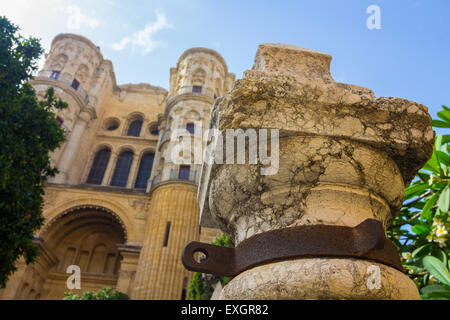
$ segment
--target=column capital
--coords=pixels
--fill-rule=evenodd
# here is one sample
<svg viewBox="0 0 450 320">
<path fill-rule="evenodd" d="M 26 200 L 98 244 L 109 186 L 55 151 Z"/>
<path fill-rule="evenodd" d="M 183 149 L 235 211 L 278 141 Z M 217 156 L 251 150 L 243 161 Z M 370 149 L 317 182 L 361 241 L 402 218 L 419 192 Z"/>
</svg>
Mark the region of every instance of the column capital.
<svg viewBox="0 0 450 320">
<path fill-rule="evenodd" d="M 79 119 L 88 123 L 88 122 L 97 118 L 96 112 L 95 109 L 91 106 L 87 106 L 81 110 L 78 116 Z"/>
<path fill-rule="evenodd" d="M 235 153 L 235 143 L 228 142 L 227 130 L 256 131 L 259 150 L 251 149 L 257 142 L 244 144 L 245 164 L 233 163 L 204 163 L 199 190 L 199 198 L 202 226 L 210 227 L 203 222 L 214 223 L 233 239 L 237 247 L 253 236 L 271 231 L 306 225 L 321 225 L 354 227 L 368 219 L 377 219 L 386 230 L 402 206 L 405 186 L 432 155 L 434 136 L 427 108 L 418 103 L 398 98 L 376 98 L 371 90 L 354 85 L 335 83 L 330 73 L 331 56 L 299 47 L 279 44 L 267 44 L 259 46 L 253 69 L 244 73 L 244 78 L 235 82 L 232 91 L 216 102 L 212 109 L 210 127 L 227 136 L 227 142 L 223 144 L 224 154 Z M 304 259 L 292 260 L 293 268 L 286 269 L 283 261 L 248 270 L 232 280 L 223 291 L 225 299 L 260 299 L 265 294 L 275 298 L 287 299 L 292 298 L 315 299 L 328 297 L 332 299 L 358 297 L 350 287 L 332 288 L 334 274 L 344 269 L 361 289 L 365 282 L 356 280 L 361 273 L 366 278 L 366 267 L 372 263 L 361 258 L 357 262 L 349 258 L 338 264 L 326 256 L 320 264 L 318 258 L 312 257 L 311 266 L 319 268 L 317 274 L 311 273 L 310 286 L 298 293 L 298 282 L 292 283 L 290 279 L 301 278 L 303 271 L 312 269 Z M 420 298 L 417 289 L 410 279 L 399 271 L 383 265 L 382 283 L 398 283 L 404 290 L 397 298 Z M 393 298 L 392 285 L 384 285 L 375 295 L 379 299 Z M 329 295 L 313 292 L 316 284 L 330 289 Z M 257 163 L 248 164 L 251 152 L 257 153 Z M 261 128 L 269 130 L 271 138 L 261 136 Z M 217 149 L 213 138 L 206 147 L 211 150 Z M 254 281 L 256 273 L 269 280 Z M 272 283 L 273 292 L 265 291 Z M 276 169 L 267 173 L 269 167 Z"/>
<path fill-rule="evenodd" d="M 78 120 L 82 121 L 80 122 L 89 123 L 92 119 L 91 115 L 90 113 L 85 111 L 81 111 L 78 116 Z"/>
<path fill-rule="evenodd" d="M 142 246 L 143 245 L 137 244 L 118 244 L 117 247 L 119 251 L 121 254 L 124 253 L 138 254 L 141 252 Z"/>
</svg>

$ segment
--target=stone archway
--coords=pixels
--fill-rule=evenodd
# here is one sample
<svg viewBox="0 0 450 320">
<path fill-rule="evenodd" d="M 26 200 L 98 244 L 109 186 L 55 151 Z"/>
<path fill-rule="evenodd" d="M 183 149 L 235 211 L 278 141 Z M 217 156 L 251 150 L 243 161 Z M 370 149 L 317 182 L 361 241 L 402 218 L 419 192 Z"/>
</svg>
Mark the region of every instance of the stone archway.
<svg viewBox="0 0 450 320">
<path fill-rule="evenodd" d="M 65 291 L 68 291 L 66 284 L 67 279 L 70 275 L 66 271 L 68 266 L 73 265 L 79 266 L 81 270 L 81 290 L 71 290 L 75 293 L 81 293 L 88 290 L 96 291 L 107 286 L 116 288 L 120 266 L 120 255 L 118 246 L 125 244 L 127 240 L 127 233 L 120 218 L 111 211 L 103 207 L 97 206 L 79 206 L 66 211 L 51 220 L 40 235 L 40 241 L 48 255 L 52 255 L 54 263 L 49 268 L 41 292 L 40 299 L 62 299 Z"/>
</svg>

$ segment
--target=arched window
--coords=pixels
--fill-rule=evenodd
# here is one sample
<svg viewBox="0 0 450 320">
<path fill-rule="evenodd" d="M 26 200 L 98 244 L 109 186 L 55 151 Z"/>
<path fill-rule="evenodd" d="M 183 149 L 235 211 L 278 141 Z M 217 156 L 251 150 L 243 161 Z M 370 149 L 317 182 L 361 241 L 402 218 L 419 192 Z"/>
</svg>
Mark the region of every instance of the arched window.
<svg viewBox="0 0 450 320">
<path fill-rule="evenodd" d="M 149 126 L 149 130 L 150 134 L 155 135 L 159 135 L 158 123 L 154 123 Z"/>
<path fill-rule="evenodd" d="M 87 181 L 88 184 L 95 184 L 100 185 L 102 182 L 106 168 L 108 164 L 110 157 L 110 153 L 111 153 L 110 149 L 106 148 L 97 152 L 92 165 Z"/>
<path fill-rule="evenodd" d="M 189 180 L 190 172 L 190 166 L 186 165 L 181 165 L 179 169 L 179 175 L 178 179 L 181 180 Z"/>
<path fill-rule="evenodd" d="M 145 189 L 147 186 L 147 182 L 150 176 L 153 164 L 154 158 L 154 154 L 152 153 L 147 153 L 142 156 L 140 164 L 138 173 L 135 184 L 135 188 L 140 189 Z"/>
<path fill-rule="evenodd" d="M 130 151 L 126 151 L 122 153 L 121 153 L 119 157 L 118 158 L 113 176 L 111 183 L 112 186 L 125 187 L 126 187 L 127 182 L 129 173 L 132 163 L 134 154 Z"/>
<path fill-rule="evenodd" d="M 141 130 L 143 122 L 142 120 L 134 120 L 130 125 L 128 129 L 127 136 L 130 136 L 139 137 L 140 135 Z"/>
<path fill-rule="evenodd" d="M 195 124 L 193 123 L 187 123 L 186 128 L 186 129 L 190 134 L 194 134 L 195 132 Z"/>
<path fill-rule="evenodd" d="M 57 80 L 58 80 L 58 79 L 60 75 L 60 71 L 52 71 L 50 78 Z"/>
<path fill-rule="evenodd" d="M 197 85 L 193 86 L 192 92 L 195 93 L 202 93 L 202 86 L 195 86 Z"/>
</svg>

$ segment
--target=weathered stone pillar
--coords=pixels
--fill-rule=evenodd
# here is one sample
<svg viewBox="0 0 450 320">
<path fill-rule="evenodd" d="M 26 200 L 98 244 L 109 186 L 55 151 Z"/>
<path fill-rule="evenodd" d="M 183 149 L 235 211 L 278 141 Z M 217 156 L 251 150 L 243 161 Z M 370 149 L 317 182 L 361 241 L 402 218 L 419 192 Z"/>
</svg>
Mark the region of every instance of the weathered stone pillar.
<svg viewBox="0 0 450 320">
<path fill-rule="evenodd" d="M 139 154 L 135 153 L 133 157 L 133 160 L 132 165 L 130 169 L 129 177 L 127 183 L 126 188 L 131 189 L 134 187 L 133 185 L 135 182 L 138 169 L 138 167 L 140 164 Z"/>
<path fill-rule="evenodd" d="M 142 247 L 141 246 L 126 244 L 119 244 L 118 247 L 121 258 L 119 274 L 116 287 L 118 291 L 126 293 L 130 296 L 133 289 L 133 283 L 136 272 L 137 266 L 139 259 L 139 255 Z"/>
<path fill-rule="evenodd" d="M 376 98 L 371 90 L 357 86 L 334 82 L 330 73 L 331 56 L 299 47 L 277 44 L 266 44 L 259 47 L 252 70 L 244 72 L 244 78 L 236 82 L 231 93 L 218 100 L 213 108 L 210 126 L 219 130 L 225 136 L 226 129 L 279 129 L 279 171 L 273 175 L 262 175 L 260 169 L 265 165 L 214 164 L 204 165 L 199 193 L 202 226 L 217 225 L 233 239 L 236 246 L 252 236 L 274 230 L 305 225 L 325 225 L 354 227 L 369 218 L 379 220 L 386 230 L 402 205 L 405 186 L 432 154 L 434 135 L 426 106 L 399 98 Z M 269 263 L 249 269 L 232 279 L 222 292 L 222 299 L 419 299 L 419 293 L 414 283 L 402 272 L 384 264 L 364 259 L 345 257 L 310 257 Z"/>
<path fill-rule="evenodd" d="M 111 182 L 112 177 L 116 164 L 118 156 L 118 153 L 114 151 L 111 151 L 111 155 L 106 169 L 105 172 L 102 183 L 102 186 L 106 186 L 110 184 Z"/>
<path fill-rule="evenodd" d="M 63 153 L 59 162 L 58 167 L 59 172 L 53 181 L 56 183 L 68 183 L 68 178 L 69 171 L 74 161 L 82 141 L 82 137 L 91 118 L 91 114 L 83 110 L 79 115 L 78 119 L 73 129 Z"/>
<path fill-rule="evenodd" d="M 177 300 L 181 299 L 183 291 L 192 275 L 183 266 L 179 258 L 186 243 L 190 241 L 199 239 L 199 210 L 196 198 L 197 185 L 183 181 L 172 181 L 160 184 L 153 189 L 151 195 L 151 205 L 147 216 L 146 233 L 144 238 L 143 245 L 139 259 L 132 298 L 142 300 Z"/>
</svg>

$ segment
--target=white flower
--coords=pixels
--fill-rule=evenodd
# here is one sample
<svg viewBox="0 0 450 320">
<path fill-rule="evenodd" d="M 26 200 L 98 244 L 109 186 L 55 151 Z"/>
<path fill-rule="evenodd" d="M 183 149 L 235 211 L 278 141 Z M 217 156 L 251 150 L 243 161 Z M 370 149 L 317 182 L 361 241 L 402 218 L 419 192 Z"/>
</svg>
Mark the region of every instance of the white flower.
<svg viewBox="0 0 450 320">
<path fill-rule="evenodd" d="M 439 238 L 442 237 L 446 238 L 445 237 L 446 234 L 447 236 L 448 232 L 445 226 L 440 224 L 438 224 L 435 232 L 437 237 Z"/>
<path fill-rule="evenodd" d="M 432 175 L 431 174 L 428 184 L 431 186 L 432 185 L 434 180 L 434 176 Z"/>
<path fill-rule="evenodd" d="M 441 224 L 442 223 L 440 219 L 436 218 L 434 218 L 433 221 L 433 226 L 437 226 Z"/>
<path fill-rule="evenodd" d="M 432 234 L 430 234 L 425 238 L 429 241 L 427 242 L 432 242 L 434 238 Z"/>
<path fill-rule="evenodd" d="M 435 239 L 434 238 L 435 242 L 439 243 L 439 247 L 444 248 L 447 246 L 447 239 L 444 237 L 439 237 Z"/>
<path fill-rule="evenodd" d="M 402 252 L 402 257 L 406 260 L 411 260 L 412 258 L 412 256 L 410 252 L 404 252 L 403 254 Z"/>
<path fill-rule="evenodd" d="M 428 280 L 429 283 L 431 284 L 436 283 L 436 281 L 433 276 L 434 275 L 430 275 L 430 276 Z"/>
</svg>

